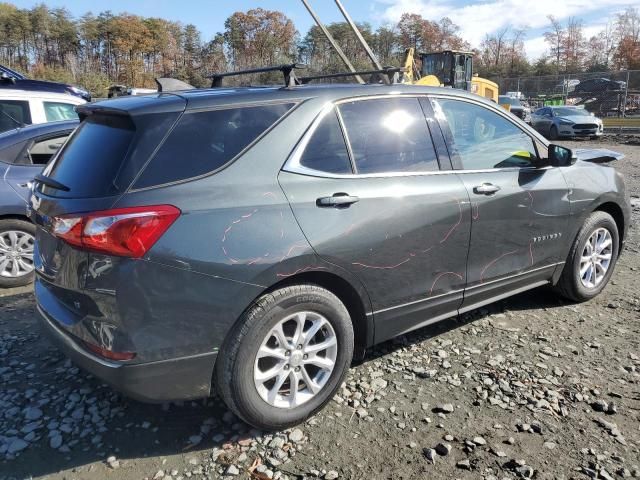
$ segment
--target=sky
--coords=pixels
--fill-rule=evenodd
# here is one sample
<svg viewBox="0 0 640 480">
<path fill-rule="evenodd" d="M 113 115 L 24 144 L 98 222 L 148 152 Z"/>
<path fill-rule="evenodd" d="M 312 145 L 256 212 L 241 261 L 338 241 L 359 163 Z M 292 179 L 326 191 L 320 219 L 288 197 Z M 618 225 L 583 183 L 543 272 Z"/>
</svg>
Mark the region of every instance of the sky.
<svg viewBox="0 0 640 480">
<path fill-rule="evenodd" d="M 458 0 L 341 0 L 355 21 L 369 22 L 374 28 L 386 23 L 395 23 L 404 12 L 418 13 L 430 20 L 438 20 L 446 15 L 461 28 L 461 36 L 476 48 L 485 36 L 508 26 L 515 28 L 526 27 L 525 50 L 529 59 L 537 59 L 546 52 L 547 46 L 544 41 L 543 34 L 549 22 L 547 17 L 550 13 L 563 22 L 572 16 L 583 20 L 585 36 L 589 37 L 600 31 L 621 12 L 627 7 L 638 6 L 638 0 L 486 0 L 480 1 Z M 8 0 L 21 8 L 29 8 L 42 2 L 51 7 L 66 7 L 75 16 L 80 16 L 89 11 L 97 12 L 109 10 L 115 13 L 125 12 L 146 16 L 154 16 L 196 25 L 203 34 L 203 39 L 208 40 L 224 28 L 224 20 L 236 11 L 244 11 L 258 7 L 281 11 L 294 21 L 302 35 L 313 25 L 313 21 L 300 1 L 288 0 L 236 0 L 232 1 L 216 0 L 188 0 L 181 2 L 174 0 L 109 0 L 104 2 L 84 0 Z M 335 3 L 330 0 L 308 0 L 325 24 L 343 19 Z"/>
</svg>

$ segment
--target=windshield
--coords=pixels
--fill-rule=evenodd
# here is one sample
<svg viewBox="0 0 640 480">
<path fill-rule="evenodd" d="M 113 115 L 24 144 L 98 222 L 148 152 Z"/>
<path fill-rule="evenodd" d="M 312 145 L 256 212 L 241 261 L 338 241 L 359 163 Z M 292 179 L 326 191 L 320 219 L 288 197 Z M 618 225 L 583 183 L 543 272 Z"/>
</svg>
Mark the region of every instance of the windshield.
<svg viewBox="0 0 640 480">
<path fill-rule="evenodd" d="M 556 108 L 552 109 L 554 116 L 567 116 L 586 115 L 590 115 L 584 109 L 567 107 L 562 108 Z"/>
<path fill-rule="evenodd" d="M 521 106 L 521 102 L 517 99 L 512 97 L 504 96 L 500 96 L 499 99 L 499 104 L 508 104 L 514 106 Z"/>
</svg>

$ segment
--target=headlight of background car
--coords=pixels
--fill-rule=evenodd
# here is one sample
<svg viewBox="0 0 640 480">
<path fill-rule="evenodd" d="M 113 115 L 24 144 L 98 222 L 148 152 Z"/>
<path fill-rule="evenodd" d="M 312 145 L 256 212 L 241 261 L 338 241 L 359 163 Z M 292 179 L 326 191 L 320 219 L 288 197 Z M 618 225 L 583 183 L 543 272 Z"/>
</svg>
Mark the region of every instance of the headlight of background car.
<svg viewBox="0 0 640 480">
<path fill-rule="evenodd" d="M 561 119 L 560 121 L 559 119 L 559 124 L 562 125 L 573 125 L 574 123 L 574 122 L 567 119 Z"/>
</svg>

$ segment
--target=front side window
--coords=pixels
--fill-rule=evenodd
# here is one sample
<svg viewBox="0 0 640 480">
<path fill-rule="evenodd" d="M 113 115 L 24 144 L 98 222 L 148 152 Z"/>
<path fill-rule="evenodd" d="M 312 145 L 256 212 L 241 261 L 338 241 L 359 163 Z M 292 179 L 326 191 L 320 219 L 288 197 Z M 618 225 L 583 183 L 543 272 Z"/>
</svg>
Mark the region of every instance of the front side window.
<svg viewBox="0 0 640 480">
<path fill-rule="evenodd" d="M 31 124 L 31 116 L 28 101 L 16 100 L 0 100 L 0 132 L 2 132 L 18 128 L 24 125 Z"/>
<path fill-rule="evenodd" d="M 68 120 L 73 120 L 78 119 L 78 115 L 75 111 L 75 105 L 59 102 L 52 102 L 44 101 L 43 104 L 46 118 L 47 122 L 59 121 Z"/>
<path fill-rule="evenodd" d="M 230 108 L 216 110 L 185 113 L 135 184 L 134 188 L 144 188 L 183 180 L 214 172 L 228 163 L 273 125 L 293 107 L 293 103 Z"/>
<path fill-rule="evenodd" d="M 343 103 L 339 107 L 353 154 L 355 166 L 358 174 L 405 172 L 425 172 L 439 170 L 436 153 L 419 100 L 412 97 L 402 97 L 357 101 Z"/>
<path fill-rule="evenodd" d="M 445 117 L 452 136 L 450 148 L 459 158 L 463 169 L 467 170 L 533 166 L 537 158 L 536 151 L 532 139 L 517 126 L 497 113 L 485 107 L 464 101 L 445 99 L 432 100 L 437 117 Z"/>
<path fill-rule="evenodd" d="M 300 165 L 318 171 L 336 174 L 351 174 L 352 170 L 348 152 L 342 131 L 335 111 L 330 111 L 321 121 L 308 142 L 300 159 Z"/>
</svg>

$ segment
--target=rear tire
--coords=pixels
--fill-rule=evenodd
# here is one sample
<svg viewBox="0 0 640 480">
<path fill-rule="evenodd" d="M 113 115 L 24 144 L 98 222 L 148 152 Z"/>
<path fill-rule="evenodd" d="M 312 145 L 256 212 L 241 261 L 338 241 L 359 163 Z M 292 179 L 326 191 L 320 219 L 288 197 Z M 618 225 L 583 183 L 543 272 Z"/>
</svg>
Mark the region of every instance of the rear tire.
<svg viewBox="0 0 640 480">
<path fill-rule="evenodd" d="M 613 272 L 619 252 L 619 235 L 617 225 L 611 215 L 602 211 L 596 211 L 589 216 L 580 230 L 572 246 L 559 281 L 555 287 L 556 292 L 567 299 L 577 302 L 583 302 L 591 299 L 598 295 L 607 284 Z M 608 242 L 608 247 L 601 248 Z M 595 248 L 590 246 L 595 243 Z M 603 260 L 608 257 L 609 261 Z M 596 262 L 600 262 L 599 267 Z M 598 241 L 600 237 L 602 241 Z"/>
<path fill-rule="evenodd" d="M 353 327 L 346 307 L 333 293 L 316 285 L 300 284 L 285 287 L 262 296 L 245 312 L 228 335 L 217 357 L 214 382 L 217 390 L 228 407 L 248 424 L 263 430 L 281 430 L 303 422 L 326 405 L 338 390 L 352 361 L 354 340 Z"/>
<path fill-rule="evenodd" d="M 33 262 L 33 250 L 35 234 L 35 226 L 29 221 L 11 218 L 0 220 L 0 288 L 9 288 L 27 285 L 32 282 L 34 277 Z"/>
</svg>

